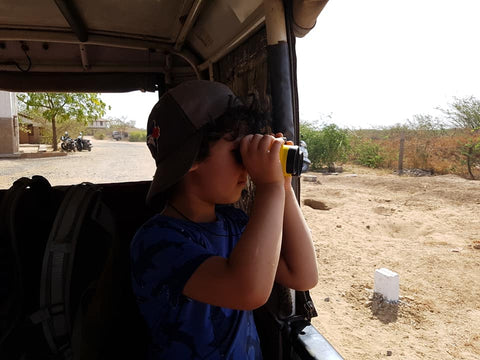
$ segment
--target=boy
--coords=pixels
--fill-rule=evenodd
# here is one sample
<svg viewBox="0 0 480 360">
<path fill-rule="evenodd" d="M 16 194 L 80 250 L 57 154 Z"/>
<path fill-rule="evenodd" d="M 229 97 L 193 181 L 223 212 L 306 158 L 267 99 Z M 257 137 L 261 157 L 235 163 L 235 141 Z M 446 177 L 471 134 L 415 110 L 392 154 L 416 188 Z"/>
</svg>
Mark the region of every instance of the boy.
<svg viewBox="0 0 480 360">
<path fill-rule="evenodd" d="M 153 336 L 149 354 L 152 359 L 261 359 L 258 337 L 253 319 L 252 310 L 263 305 L 269 297 L 274 281 L 296 290 L 306 290 L 315 286 L 317 279 L 316 259 L 310 233 L 296 201 L 289 179 L 283 176 L 279 155 L 283 140 L 258 133 L 265 132 L 265 122 L 257 113 L 242 105 L 227 86 L 219 83 L 199 80 L 186 82 L 167 92 L 154 107 L 149 117 L 147 143 L 156 162 L 157 168 L 146 202 L 161 212 L 140 228 L 131 243 L 132 273 L 133 289 L 142 314 Z M 250 219 L 240 210 L 224 204 L 232 204 L 239 199 L 248 177 L 256 184 L 256 193 Z"/>
</svg>

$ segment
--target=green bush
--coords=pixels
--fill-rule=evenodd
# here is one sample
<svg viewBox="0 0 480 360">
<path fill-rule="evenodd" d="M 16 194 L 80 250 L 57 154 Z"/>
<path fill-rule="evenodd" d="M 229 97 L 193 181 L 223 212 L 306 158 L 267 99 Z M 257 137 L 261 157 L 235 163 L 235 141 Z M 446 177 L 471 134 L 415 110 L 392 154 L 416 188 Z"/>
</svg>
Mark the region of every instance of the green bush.
<svg viewBox="0 0 480 360">
<path fill-rule="evenodd" d="M 335 171 L 335 162 L 345 162 L 350 149 L 350 147 L 346 130 L 340 129 L 336 124 L 331 124 L 323 127 L 321 131 L 321 146 L 320 159 L 322 163 L 328 167 L 329 171 Z"/>
<path fill-rule="evenodd" d="M 381 166 L 385 158 L 380 154 L 381 150 L 380 146 L 371 141 L 367 140 L 368 141 L 363 141 L 359 142 L 353 150 L 353 155 L 354 159 L 360 164 L 372 168 L 377 168 Z"/>
<path fill-rule="evenodd" d="M 467 165 L 467 169 L 471 179 L 475 179 L 475 176 L 472 170 L 480 166 L 480 139 L 469 139 L 471 140 L 461 146 L 460 149 L 461 154 L 466 158 L 461 162 Z"/>
<path fill-rule="evenodd" d="M 334 171 L 335 162 L 341 162 L 345 161 L 350 150 L 350 147 L 346 130 L 341 129 L 335 124 L 326 125 L 321 128 L 315 126 L 311 124 L 300 124 L 300 131 L 301 137 L 307 144 L 309 158 L 312 162 L 311 166 L 312 170 L 320 169 L 326 165 L 330 171 Z"/>
<path fill-rule="evenodd" d="M 105 133 L 103 132 L 97 132 L 94 134 L 94 138 L 98 140 L 103 140 L 105 137 Z"/>
<path fill-rule="evenodd" d="M 321 168 L 322 164 L 320 160 L 321 146 L 320 134 L 320 130 L 314 126 L 310 124 L 300 124 L 300 131 L 301 139 L 305 141 L 307 145 L 308 152 L 308 156 L 311 161 L 311 166 L 309 167 L 313 170 L 317 170 Z"/>
<path fill-rule="evenodd" d="M 146 131 L 135 131 L 129 133 L 129 141 L 132 142 L 145 142 L 146 140 Z"/>
</svg>

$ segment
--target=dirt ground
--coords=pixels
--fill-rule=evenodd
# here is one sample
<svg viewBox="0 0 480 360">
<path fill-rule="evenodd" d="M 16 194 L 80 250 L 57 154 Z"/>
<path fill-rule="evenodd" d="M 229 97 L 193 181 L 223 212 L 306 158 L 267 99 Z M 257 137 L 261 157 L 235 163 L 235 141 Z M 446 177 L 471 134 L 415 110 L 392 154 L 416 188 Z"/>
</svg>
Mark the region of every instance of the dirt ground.
<svg viewBox="0 0 480 360">
<path fill-rule="evenodd" d="M 400 177 L 386 172 L 346 167 L 344 173 L 336 175 L 308 174 L 317 176 L 317 183 L 302 181 L 302 209 L 314 236 L 320 275 L 318 285 L 311 293 L 319 315 L 312 322 L 345 359 L 353 360 L 390 358 L 395 359 L 480 359 L 480 248 L 480 210 L 480 181 L 469 181 L 456 176 Z M 53 185 L 74 184 L 82 181 L 103 182 L 149 180 L 154 172 L 154 163 L 144 143 L 93 141 L 93 152 L 74 153 L 60 158 L 0 160 L 0 188 L 8 188 L 19 176 L 44 175 Z M 387 268 L 398 273 L 400 280 L 400 304 L 388 305 L 373 299 L 374 271 L 380 268 Z"/>
<path fill-rule="evenodd" d="M 41 175 L 48 179 L 52 186 L 77 184 L 86 181 L 99 183 L 151 180 L 155 170 L 155 163 L 144 142 L 134 142 L 101 140 L 96 140 L 90 137 L 84 137 L 91 140 L 93 145 L 92 151 L 69 152 L 67 156 L 44 158 L 0 159 L 0 189 L 9 188 L 15 180 L 23 176 Z M 31 148 L 20 147 L 23 151 L 30 152 Z"/>
<path fill-rule="evenodd" d="M 344 173 L 336 175 L 309 174 L 317 176 L 318 183 L 302 182 L 302 209 L 314 236 L 320 275 L 318 285 L 311 292 L 319 316 L 313 319 L 314 325 L 346 359 L 380 359 L 386 357 L 396 359 L 480 359 L 480 182 L 466 180 L 456 176 L 402 177 L 385 172 L 346 167 Z M 385 267 L 400 275 L 400 301 L 397 306 L 380 302 L 373 296 L 374 270 Z"/>
</svg>

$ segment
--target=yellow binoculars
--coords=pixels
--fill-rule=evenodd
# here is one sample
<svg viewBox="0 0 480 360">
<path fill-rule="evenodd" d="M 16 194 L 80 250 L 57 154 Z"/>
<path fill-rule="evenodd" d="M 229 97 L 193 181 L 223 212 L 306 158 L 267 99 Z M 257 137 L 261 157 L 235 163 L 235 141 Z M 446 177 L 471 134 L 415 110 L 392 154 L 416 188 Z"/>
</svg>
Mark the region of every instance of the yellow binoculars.
<svg viewBox="0 0 480 360">
<path fill-rule="evenodd" d="M 282 145 L 280 152 L 280 161 L 282 165 L 282 169 L 285 176 L 300 176 L 302 171 L 303 161 L 303 152 L 298 146 L 294 145 Z M 234 155 L 237 161 L 241 164 L 242 162 L 241 155 L 239 149 L 234 150 Z"/>
<path fill-rule="evenodd" d="M 300 176 L 302 171 L 303 159 L 303 153 L 299 147 L 295 145 L 283 145 L 280 150 L 280 160 L 282 165 L 282 169 L 285 176 L 289 175 L 296 176 Z"/>
</svg>

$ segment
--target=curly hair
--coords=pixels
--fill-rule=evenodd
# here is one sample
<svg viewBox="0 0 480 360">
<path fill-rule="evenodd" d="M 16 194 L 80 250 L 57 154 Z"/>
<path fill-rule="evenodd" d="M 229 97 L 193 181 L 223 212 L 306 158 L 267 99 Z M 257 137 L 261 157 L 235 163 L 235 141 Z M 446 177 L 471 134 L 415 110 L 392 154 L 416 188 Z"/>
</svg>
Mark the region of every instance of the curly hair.
<svg viewBox="0 0 480 360">
<path fill-rule="evenodd" d="M 271 133 L 270 121 L 270 117 L 268 113 L 260 110 L 257 102 L 255 100 L 250 107 L 239 103 L 238 99 L 231 99 L 229 107 L 225 113 L 202 127 L 202 129 L 204 135 L 195 162 L 200 162 L 209 157 L 211 145 L 220 139 L 226 136 L 232 141 L 240 137 L 250 134 L 264 134 Z"/>
</svg>

